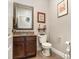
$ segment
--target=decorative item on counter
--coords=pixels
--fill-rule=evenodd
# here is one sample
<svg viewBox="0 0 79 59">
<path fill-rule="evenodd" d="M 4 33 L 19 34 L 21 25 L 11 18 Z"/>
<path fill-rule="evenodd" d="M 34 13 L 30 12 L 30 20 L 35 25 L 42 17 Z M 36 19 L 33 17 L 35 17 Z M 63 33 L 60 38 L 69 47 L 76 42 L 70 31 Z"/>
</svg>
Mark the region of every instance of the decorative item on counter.
<svg viewBox="0 0 79 59">
<path fill-rule="evenodd" d="M 46 25 L 44 25 L 45 30 L 46 29 Z"/>
<path fill-rule="evenodd" d="M 38 31 L 44 31 L 44 33 L 46 29 L 46 25 L 40 24 L 39 23 Z"/>
<path fill-rule="evenodd" d="M 39 30 L 40 28 L 40 23 L 39 25 Z"/>
</svg>

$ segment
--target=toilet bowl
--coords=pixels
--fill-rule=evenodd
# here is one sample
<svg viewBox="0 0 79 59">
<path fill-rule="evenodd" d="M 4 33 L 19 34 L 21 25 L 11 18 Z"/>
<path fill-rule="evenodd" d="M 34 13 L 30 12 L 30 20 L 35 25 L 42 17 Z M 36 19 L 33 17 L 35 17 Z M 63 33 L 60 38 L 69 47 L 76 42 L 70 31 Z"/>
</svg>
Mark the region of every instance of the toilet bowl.
<svg viewBox="0 0 79 59">
<path fill-rule="evenodd" d="M 47 43 L 42 43 L 43 50 L 42 53 L 44 56 L 50 56 L 51 54 L 50 55 L 50 50 L 52 45 L 51 44 L 46 42 Z"/>
<path fill-rule="evenodd" d="M 51 46 L 51 43 L 45 42 L 46 43 L 42 43 L 42 47 L 47 48 L 51 48 L 52 44 Z"/>
<path fill-rule="evenodd" d="M 52 46 L 52 44 L 48 42 L 47 41 L 47 35 L 39 35 L 39 40 L 41 44 L 41 46 L 43 50 L 42 49 L 42 54 L 45 56 L 50 56 L 51 54 L 50 55 L 50 50 Z"/>
</svg>

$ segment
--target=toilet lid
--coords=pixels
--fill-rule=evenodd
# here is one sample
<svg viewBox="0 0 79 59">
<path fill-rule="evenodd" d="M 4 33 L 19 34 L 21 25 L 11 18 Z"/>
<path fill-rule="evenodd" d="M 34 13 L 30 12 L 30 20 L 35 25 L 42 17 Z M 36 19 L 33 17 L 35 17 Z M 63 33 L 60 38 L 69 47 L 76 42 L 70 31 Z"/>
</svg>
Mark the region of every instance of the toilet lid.
<svg viewBox="0 0 79 59">
<path fill-rule="evenodd" d="M 47 43 L 42 43 L 43 46 L 53 46 L 51 44 L 46 42 Z"/>
</svg>

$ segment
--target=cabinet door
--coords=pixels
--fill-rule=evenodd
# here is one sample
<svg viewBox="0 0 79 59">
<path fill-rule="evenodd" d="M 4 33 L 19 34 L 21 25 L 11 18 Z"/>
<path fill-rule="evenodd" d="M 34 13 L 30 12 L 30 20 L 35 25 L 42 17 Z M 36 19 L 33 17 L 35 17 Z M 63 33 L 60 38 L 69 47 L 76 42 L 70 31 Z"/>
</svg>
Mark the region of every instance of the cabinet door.
<svg viewBox="0 0 79 59">
<path fill-rule="evenodd" d="M 27 36 L 26 39 L 26 44 L 25 42 L 26 50 L 25 48 L 26 54 L 25 52 L 26 57 L 35 56 L 36 54 L 36 36 Z"/>
<path fill-rule="evenodd" d="M 13 55 L 14 59 L 20 58 L 24 57 L 24 37 L 13 37 Z"/>
</svg>

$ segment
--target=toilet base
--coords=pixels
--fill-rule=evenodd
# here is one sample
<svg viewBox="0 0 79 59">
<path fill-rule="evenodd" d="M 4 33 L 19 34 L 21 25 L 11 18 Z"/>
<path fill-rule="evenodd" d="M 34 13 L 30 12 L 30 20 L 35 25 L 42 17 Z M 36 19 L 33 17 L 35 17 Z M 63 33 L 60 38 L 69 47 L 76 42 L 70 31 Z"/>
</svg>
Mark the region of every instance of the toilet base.
<svg viewBox="0 0 79 59">
<path fill-rule="evenodd" d="M 50 49 L 44 49 L 42 52 L 43 55 L 46 56 L 50 56 Z"/>
</svg>

